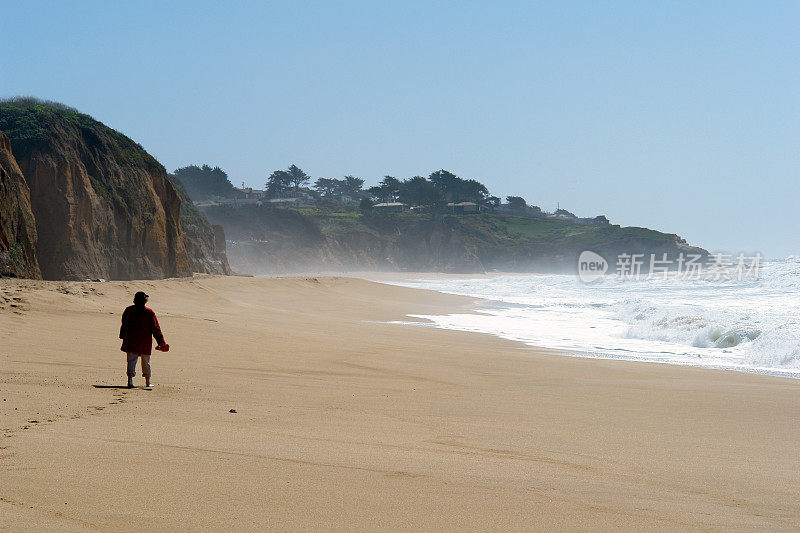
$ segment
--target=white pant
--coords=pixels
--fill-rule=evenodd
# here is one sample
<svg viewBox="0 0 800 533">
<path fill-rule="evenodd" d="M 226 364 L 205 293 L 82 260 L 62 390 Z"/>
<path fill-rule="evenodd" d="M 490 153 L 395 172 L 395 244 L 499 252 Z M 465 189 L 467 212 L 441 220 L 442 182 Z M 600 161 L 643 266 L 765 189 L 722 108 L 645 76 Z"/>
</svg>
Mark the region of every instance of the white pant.
<svg viewBox="0 0 800 533">
<path fill-rule="evenodd" d="M 133 377 L 137 374 L 135 373 L 137 360 L 140 356 L 141 358 L 142 375 L 147 378 L 151 377 L 150 355 L 143 355 L 135 353 L 127 353 L 127 374 L 129 377 Z"/>
</svg>

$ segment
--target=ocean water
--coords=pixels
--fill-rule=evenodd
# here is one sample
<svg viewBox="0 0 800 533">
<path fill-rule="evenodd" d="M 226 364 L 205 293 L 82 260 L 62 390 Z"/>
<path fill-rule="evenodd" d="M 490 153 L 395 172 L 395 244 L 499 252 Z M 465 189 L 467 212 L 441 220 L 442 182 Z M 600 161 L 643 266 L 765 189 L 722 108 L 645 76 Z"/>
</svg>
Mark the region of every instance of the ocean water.
<svg viewBox="0 0 800 533">
<path fill-rule="evenodd" d="M 428 321 L 406 323 L 490 334 L 539 346 L 570 351 L 586 356 L 701 366 L 800 377 L 800 258 L 794 257 L 785 260 L 764 262 L 759 276 L 738 280 L 683 279 L 672 275 L 625 281 L 611 275 L 596 284 L 584 284 L 574 275 L 519 275 L 472 279 L 422 279 L 402 282 L 398 285 L 482 298 L 486 300 L 472 313 L 441 315 L 410 315 Z"/>
</svg>

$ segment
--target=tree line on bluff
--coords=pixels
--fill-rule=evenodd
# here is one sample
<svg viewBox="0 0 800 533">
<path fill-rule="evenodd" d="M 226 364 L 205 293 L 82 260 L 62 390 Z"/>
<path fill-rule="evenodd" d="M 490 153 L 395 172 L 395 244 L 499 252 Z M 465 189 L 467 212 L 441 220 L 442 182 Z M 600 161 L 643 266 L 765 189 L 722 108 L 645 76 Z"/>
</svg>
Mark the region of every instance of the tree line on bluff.
<svg viewBox="0 0 800 533">
<path fill-rule="evenodd" d="M 444 169 L 431 173 L 428 178 L 416 176 L 403 180 L 387 175 L 375 186 L 364 188 L 365 180 L 349 175 L 341 179 L 331 178 L 319 178 L 309 188 L 312 178 L 304 171 L 292 163 L 286 170 L 274 170 L 266 180 L 264 195 L 266 199 L 289 198 L 308 195 L 314 198 L 335 201 L 360 201 L 362 208 L 367 208 L 376 202 L 400 202 L 410 205 L 429 207 L 442 207 L 448 203 L 469 202 L 497 208 L 501 203 L 501 199 L 491 194 L 485 185 L 474 179 L 463 179 Z M 243 194 L 242 189 L 234 188 L 225 171 L 218 167 L 191 165 L 176 169 L 174 174 L 185 186 L 191 198 L 198 202 L 216 197 L 229 198 Z M 522 211 L 528 209 L 541 212 L 539 206 L 528 206 L 524 198 L 517 196 L 507 196 L 506 201 L 510 209 Z"/>
</svg>

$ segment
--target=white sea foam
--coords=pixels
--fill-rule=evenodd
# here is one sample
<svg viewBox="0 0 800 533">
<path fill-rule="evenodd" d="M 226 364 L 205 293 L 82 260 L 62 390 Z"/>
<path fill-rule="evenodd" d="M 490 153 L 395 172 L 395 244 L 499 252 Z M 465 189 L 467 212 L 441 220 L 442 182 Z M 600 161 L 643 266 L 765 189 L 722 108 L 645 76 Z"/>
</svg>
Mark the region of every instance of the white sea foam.
<svg viewBox="0 0 800 533">
<path fill-rule="evenodd" d="M 402 285 L 483 298 L 490 301 L 479 309 L 480 313 L 415 317 L 429 319 L 436 327 L 488 333 L 534 345 L 579 352 L 588 356 L 642 360 L 715 367 L 800 377 L 800 258 L 792 257 L 783 261 L 765 262 L 759 278 L 736 281 L 685 280 L 672 277 L 657 277 L 635 281 L 621 280 L 611 275 L 598 284 L 582 284 L 575 275 L 528 275 L 473 279 L 424 279 L 398 283 Z"/>
</svg>

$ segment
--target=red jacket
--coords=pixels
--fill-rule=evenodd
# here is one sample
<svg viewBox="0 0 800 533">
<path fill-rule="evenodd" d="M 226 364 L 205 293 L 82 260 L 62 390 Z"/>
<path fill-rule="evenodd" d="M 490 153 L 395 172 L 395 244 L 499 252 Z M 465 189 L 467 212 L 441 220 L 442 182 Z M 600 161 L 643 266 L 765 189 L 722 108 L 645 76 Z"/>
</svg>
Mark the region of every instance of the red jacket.
<svg viewBox="0 0 800 533">
<path fill-rule="evenodd" d="M 126 308 L 123 314 L 119 338 L 123 340 L 121 350 L 130 353 L 136 353 L 144 355 L 151 355 L 152 347 L 152 337 L 155 337 L 159 345 L 164 344 L 164 339 L 154 312 L 149 308 L 142 306 L 133 305 Z"/>
</svg>

